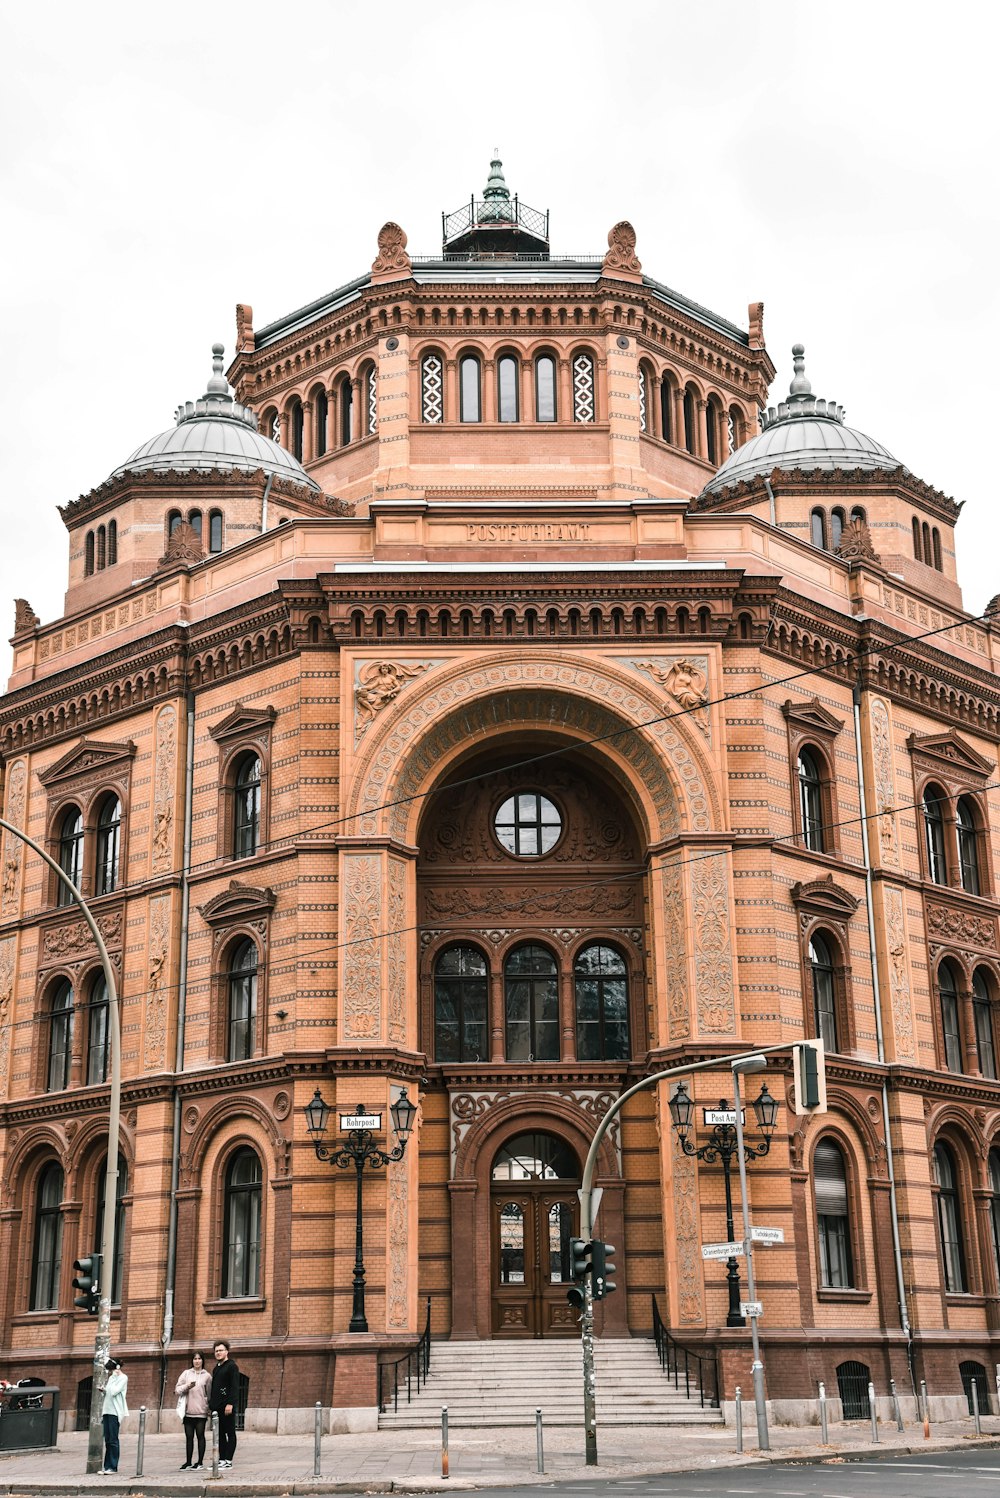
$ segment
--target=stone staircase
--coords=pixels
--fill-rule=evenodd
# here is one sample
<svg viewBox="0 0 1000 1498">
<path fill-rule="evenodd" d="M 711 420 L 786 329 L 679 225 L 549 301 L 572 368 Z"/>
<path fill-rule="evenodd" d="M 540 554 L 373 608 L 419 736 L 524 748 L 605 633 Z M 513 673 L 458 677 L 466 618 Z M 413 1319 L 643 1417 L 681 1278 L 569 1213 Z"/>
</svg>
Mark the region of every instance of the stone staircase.
<svg viewBox="0 0 1000 1498">
<path fill-rule="evenodd" d="M 390 1404 L 379 1416 L 379 1429 L 440 1428 L 442 1405 L 448 1405 L 450 1429 L 534 1425 L 536 1408 L 541 1408 L 544 1426 L 580 1426 L 583 1418 L 582 1354 L 579 1339 L 552 1340 L 440 1341 L 432 1342 L 429 1378 L 418 1394 L 414 1386 L 407 1404 L 405 1382 L 399 1391 L 397 1409 Z M 604 1426 L 653 1426 L 721 1424 L 721 1411 L 699 1403 L 699 1391 L 692 1383 L 690 1399 L 661 1370 L 652 1339 L 601 1339 L 594 1341 L 598 1423 Z"/>
</svg>

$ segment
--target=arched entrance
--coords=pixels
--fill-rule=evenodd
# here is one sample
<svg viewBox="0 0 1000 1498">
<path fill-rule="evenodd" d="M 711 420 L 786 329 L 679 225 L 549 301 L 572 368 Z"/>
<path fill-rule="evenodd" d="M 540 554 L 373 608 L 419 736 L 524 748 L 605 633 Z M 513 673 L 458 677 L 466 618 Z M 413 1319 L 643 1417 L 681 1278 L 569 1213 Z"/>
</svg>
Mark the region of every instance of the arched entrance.
<svg viewBox="0 0 1000 1498">
<path fill-rule="evenodd" d="M 491 1173 L 490 1200 L 491 1236 L 491 1331 L 497 1337 L 571 1336 L 578 1334 L 578 1321 L 565 1295 L 572 1278 L 570 1241 L 577 1231 L 579 1207 L 576 1193 L 581 1169 L 573 1149 L 554 1134 L 531 1131 L 509 1138 L 495 1155 Z"/>
</svg>

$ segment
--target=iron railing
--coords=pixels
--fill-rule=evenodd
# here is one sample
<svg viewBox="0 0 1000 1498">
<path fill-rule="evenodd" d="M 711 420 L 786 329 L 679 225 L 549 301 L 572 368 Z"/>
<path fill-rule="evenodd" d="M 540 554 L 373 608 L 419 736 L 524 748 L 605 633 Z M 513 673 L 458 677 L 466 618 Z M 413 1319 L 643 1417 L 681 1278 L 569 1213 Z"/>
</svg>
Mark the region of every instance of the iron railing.
<svg viewBox="0 0 1000 1498">
<path fill-rule="evenodd" d="M 540 238 L 548 240 L 549 224 L 549 212 L 536 210 L 521 202 L 516 194 L 508 201 L 506 214 L 501 202 L 495 199 L 489 201 L 470 199 L 469 203 L 449 214 L 442 213 L 442 230 L 444 243 L 482 224 L 489 228 L 500 226 L 515 225 Z"/>
<path fill-rule="evenodd" d="M 406 1402 L 410 1402 L 414 1392 L 419 1393 L 429 1375 L 431 1347 L 430 1319 L 432 1298 L 428 1296 L 426 1303 L 426 1321 L 424 1330 L 415 1346 L 395 1361 L 379 1364 L 378 1408 L 380 1413 L 386 1410 L 391 1400 L 394 1412 L 398 1410 L 399 1390 L 405 1386 Z"/>
<path fill-rule="evenodd" d="M 410 259 L 413 265 L 434 264 L 475 265 L 485 261 L 492 261 L 518 264 L 522 263 L 547 265 L 557 269 L 564 266 L 591 265 L 600 266 L 605 258 L 599 254 L 570 254 L 550 255 L 546 253 L 502 250 L 451 251 L 446 249 L 442 254 L 411 254 Z"/>
<path fill-rule="evenodd" d="M 717 1352 L 699 1353 L 677 1341 L 662 1322 L 655 1294 L 652 1301 L 653 1336 L 662 1371 L 673 1380 L 675 1390 L 683 1387 L 687 1398 L 692 1398 L 691 1383 L 694 1378 L 701 1407 L 720 1408 Z"/>
</svg>

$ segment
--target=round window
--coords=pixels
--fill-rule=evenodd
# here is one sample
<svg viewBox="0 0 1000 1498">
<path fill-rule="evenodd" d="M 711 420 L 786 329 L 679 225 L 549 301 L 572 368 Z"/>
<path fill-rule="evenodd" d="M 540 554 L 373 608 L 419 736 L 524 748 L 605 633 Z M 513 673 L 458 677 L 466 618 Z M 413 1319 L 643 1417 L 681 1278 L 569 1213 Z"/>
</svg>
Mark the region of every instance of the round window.
<svg viewBox="0 0 1000 1498">
<path fill-rule="evenodd" d="M 546 796 L 531 792 L 521 792 L 506 799 L 499 808 L 494 819 L 494 828 L 498 841 L 512 855 L 524 857 L 539 857 L 549 852 L 556 845 L 562 830 L 562 819 L 558 808 Z"/>
</svg>

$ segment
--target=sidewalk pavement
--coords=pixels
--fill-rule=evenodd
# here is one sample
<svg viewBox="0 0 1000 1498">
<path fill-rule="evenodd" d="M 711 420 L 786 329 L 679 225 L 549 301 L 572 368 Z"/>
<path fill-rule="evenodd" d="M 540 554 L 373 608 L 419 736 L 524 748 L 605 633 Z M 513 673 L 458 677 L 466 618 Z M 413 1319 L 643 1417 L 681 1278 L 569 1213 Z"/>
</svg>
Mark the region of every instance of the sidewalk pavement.
<svg viewBox="0 0 1000 1498">
<path fill-rule="evenodd" d="M 440 1434 L 435 1431 L 392 1431 L 323 1437 L 320 1480 L 313 1477 L 313 1441 L 310 1435 L 241 1434 L 233 1468 L 213 1480 L 210 1472 L 179 1472 L 185 1451 L 182 1433 L 146 1436 L 142 1478 L 136 1478 L 137 1418 L 133 1412 L 123 1427 L 120 1471 L 115 1477 L 86 1476 L 87 1433 L 62 1433 L 57 1450 L 0 1454 L 0 1495 L 122 1493 L 155 1495 L 243 1495 L 404 1492 L 536 1485 L 543 1483 L 623 1478 L 788 1460 L 819 1462 L 869 1458 L 881 1454 L 1000 1447 L 1000 1417 L 983 1417 L 983 1438 L 976 1438 L 972 1419 L 940 1422 L 925 1441 L 921 1424 L 880 1426 L 880 1444 L 873 1445 L 869 1421 L 830 1425 L 828 1446 L 821 1445 L 819 1426 L 771 1428 L 771 1454 L 756 1450 L 756 1428 L 749 1410 L 744 1455 L 738 1456 L 732 1427 L 609 1427 L 598 1431 L 598 1467 L 584 1465 L 582 1428 L 554 1427 L 544 1433 L 544 1475 L 538 1474 L 535 1430 L 530 1427 L 503 1427 L 500 1412 L 496 1430 L 450 1428 L 450 1477 L 442 1479 Z"/>
</svg>

